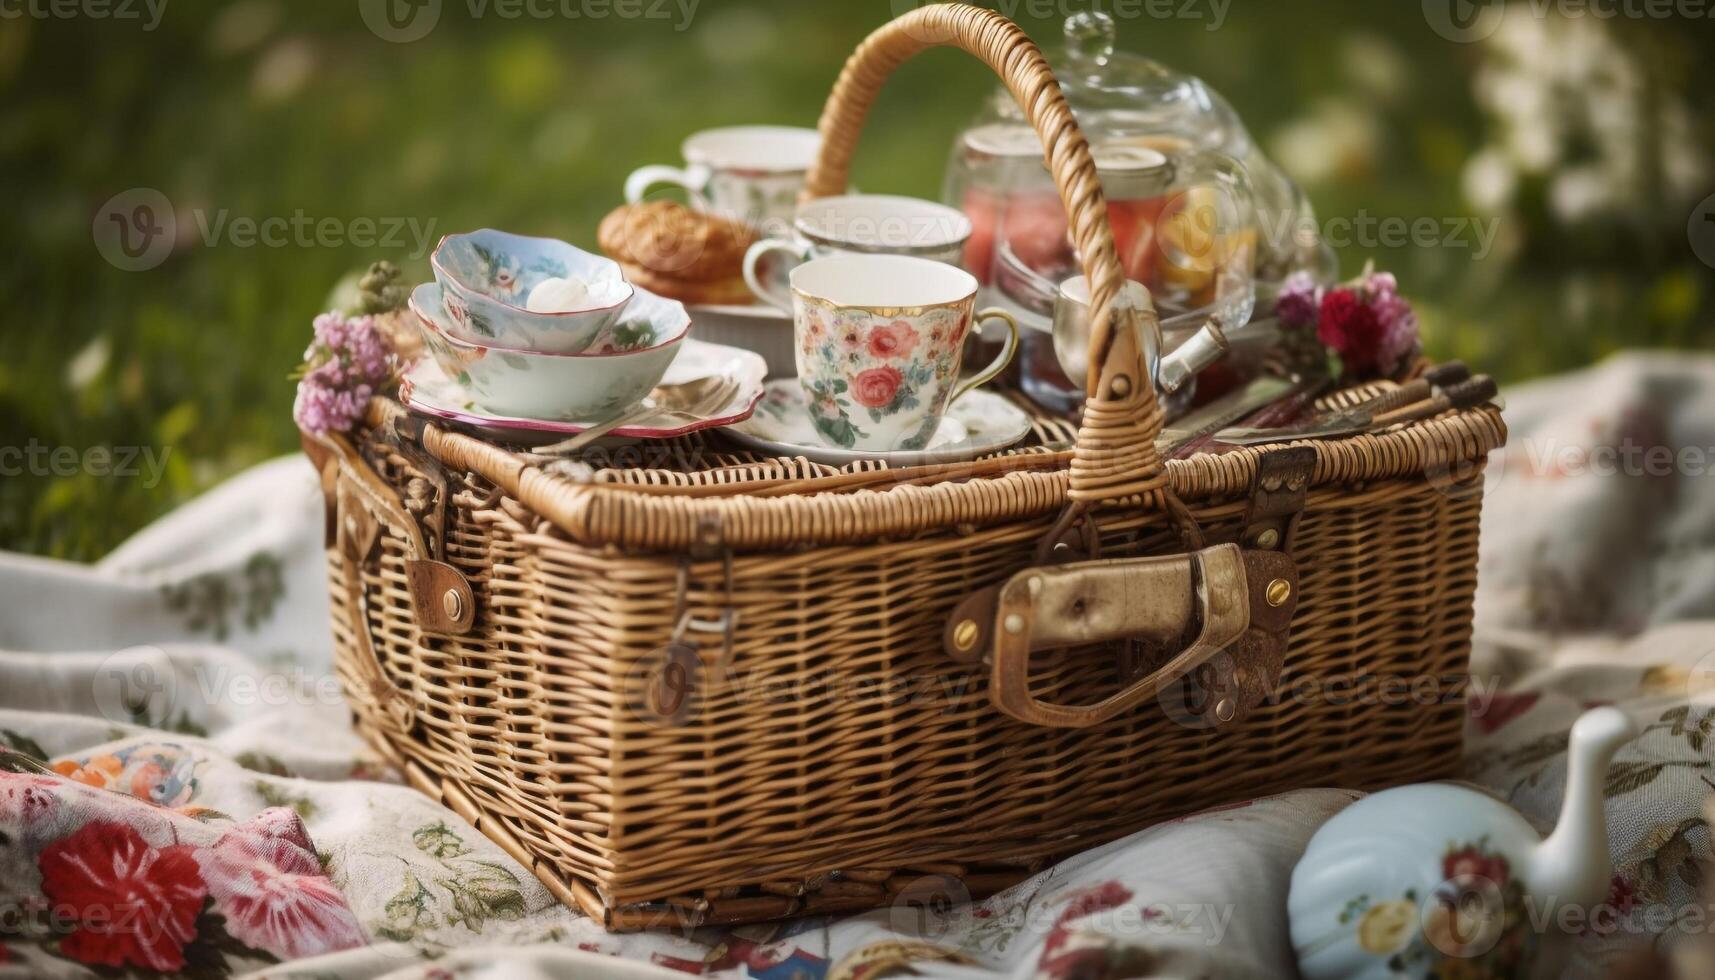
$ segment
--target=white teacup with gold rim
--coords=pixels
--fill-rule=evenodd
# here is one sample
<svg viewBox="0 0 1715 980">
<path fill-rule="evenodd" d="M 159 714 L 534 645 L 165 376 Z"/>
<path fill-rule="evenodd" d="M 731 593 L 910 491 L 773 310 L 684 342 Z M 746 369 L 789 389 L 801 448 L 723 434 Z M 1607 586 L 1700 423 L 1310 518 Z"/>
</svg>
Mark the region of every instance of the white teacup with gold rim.
<svg viewBox="0 0 1715 980">
<path fill-rule="evenodd" d="M 820 136 L 815 129 L 766 125 L 720 127 L 694 133 L 681 144 L 687 167 L 656 165 L 642 167 L 630 174 L 623 189 L 628 203 L 642 202 L 653 187 L 664 184 L 684 188 L 696 209 L 718 213 L 772 230 L 784 227 L 791 221 L 801 189 L 820 146 Z"/>
<path fill-rule="evenodd" d="M 882 254 L 912 256 L 961 265 L 972 226 L 969 218 L 961 211 L 936 202 L 896 195 L 848 194 L 810 200 L 798 205 L 793 221 L 791 238 L 769 238 L 754 243 L 745 254 L 742 273 L 755 296 L 786 311 L 792 306 L 784 272 L 792 266 L 815 258 L 843 254 Z M 783 257 L 787 262 L 769 261 L 773 256 Z"/>
<path fill-rule="evenodd" d="M 873 451 L 916 450 L 927 445 L 951 404 L 962 395 L 996 378 L 1010 362 L 1018 343 L 1018 326 L 1010 315 L 997 309 L 974 311 L 978 280 L 960 268 L 928 259 L 890 255 L 838 256 L 814 259 L 796 267 L 790 275 L 795 327 L 795 356 L 806 405 L 819 437 L 832 446 Z M 1003 349 L 994 361 L 969 378 L 959 378 L 965 340 L 974 325 L 990 319 L 1002 320 L 1008 332 Z"/>
</svg>

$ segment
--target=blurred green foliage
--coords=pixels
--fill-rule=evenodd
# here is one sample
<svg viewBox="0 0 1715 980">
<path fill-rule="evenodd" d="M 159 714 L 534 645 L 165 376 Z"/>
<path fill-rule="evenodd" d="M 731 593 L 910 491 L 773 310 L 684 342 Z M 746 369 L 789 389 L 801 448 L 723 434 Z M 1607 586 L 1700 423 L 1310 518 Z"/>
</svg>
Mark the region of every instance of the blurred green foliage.
<svg viewBox="0 0 1715 980">
<path fill-rule="evenodd" d="M 812 125 L 840 64 L 861 37 L 911 0 L 701 0 L 687 24 L 677 3 L 669 20 L 501 17 L 499 1 L 446 0 L 439 25 L 422 41 L 390 44 L 366 29 L 357 0 L 171 0 L 154 31 L 135 21 L 25 18 L 0 21 L 0 181 L 7 257 L 0 267 L 5 346 L 0 362 L 0 447 L 148 447 L 167 456 L 163 478 L 42 472 L 0 477 L 0 547 L 80 559 L 98 557 L 136 529 L 237 470 L 296 447 L 287 379 L 334 282 L 375 258 L 395 259 L 413 280 L 427 277 L 426 256 L 415 241 L 378 249 L 328 242 L 269 247 L 203 231 L 222 219 L 334 219 L 344 236 L 358 219 L 414 221 L 432 235 L 488 225 L 594 245 L 594 228 L 634 166 L 676 160 L 678 141 L 695 128 L 748 121 Z M 1200 75 L 1224 93 L 1286 167 L 1308 160 L 1304 181 L 1322 216 L 1458 217 L 1472 213 L 1460 193 L 1462 169 L 1490 129 L 1470 93 L 1480 46 L 1449 43 L 1427 27 L 1417 2 L 1236 0 L 1230 5 L 1128 5 L 1125 10 L 1200 10 L 1201 18 L 1123 17 L 1121 44 Z M 1712 272 L 1690 254 L 1682 204 L 1642 247 L 1560 248 L 1551 227 L 1478 262 L 1468 249 L 1352 245 L 1340 254 L 1348 275 L 1372 257 L 1420 298 L 1430 352 L 1465 357 L 1509 381 L 1579 366 L 1624 346 L 1710 346 Z M 859 187 L 936 197 L 950 140 L 994 85 L 979 64 L 941 51 L 905 66 L 873 113 L 853 178 Z M 91 230 L 106 201 L 134 187 L 160 190 L 178 214 L 177 246 L 159 267 L 131 273 L 104 261 Z M 1699 119 L 1709 119 L 1707 88 L 1689 74 L 1712 54 L 1706 25 L 1621 26 L 1646 52 L 1664 90 L 1694 99 Z M 999 4 L 1042 42 L 1055 44 L 1067 3 L 1018 0 Z"/>
</svg>

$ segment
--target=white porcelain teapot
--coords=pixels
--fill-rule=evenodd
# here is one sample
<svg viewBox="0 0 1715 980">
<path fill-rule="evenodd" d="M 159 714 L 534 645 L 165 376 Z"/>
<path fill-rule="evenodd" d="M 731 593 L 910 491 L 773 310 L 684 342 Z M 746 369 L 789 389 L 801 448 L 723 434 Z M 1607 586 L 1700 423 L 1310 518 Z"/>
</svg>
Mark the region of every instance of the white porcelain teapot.
<svg viewBox="0 0 1715 980">
<path fill-rule="evenodd" d="M 1634 722 L 1618 709 L 1603 707 L 1586 712 L 1571 729 L 1565 797 L 1555 830 L 1544 840 L 1512 807 L 1479 790 L 1448 783 L 1405 786 L 1371 795 L 1336 815 L 1315 834 L 1292 876 L 1288 906 L 1293 946 L 1304 980 L 1457 976 L 1559 978 L 1570 951 L 1570 935 L 1582 929 L 1608 893 L 1611 873 L 1602 787 L 1610 761 L 1618 749 L 1638 735 Z"/>
</svg>

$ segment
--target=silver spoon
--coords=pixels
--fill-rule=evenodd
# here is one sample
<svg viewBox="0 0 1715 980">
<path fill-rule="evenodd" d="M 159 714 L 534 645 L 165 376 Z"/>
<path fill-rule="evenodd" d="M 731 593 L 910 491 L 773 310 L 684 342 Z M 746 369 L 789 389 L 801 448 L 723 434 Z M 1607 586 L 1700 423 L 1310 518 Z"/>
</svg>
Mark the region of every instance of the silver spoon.
<svg viewBox="0 0 1715 980">
<path fill-rule="evenodd" d="M 611 432 L 645 417 L 656 416 L 685 419 L 691 421 L 706 419 L 710 413 L 728 403 L 738 386 L 738 380 L 730 375 L 700 377 L 680 384 L 659 386 L 647 397 L 635 405 L 565 440 L 535 449 L 537 455 L 565 455 L 578 451 Z"/>
</svg>

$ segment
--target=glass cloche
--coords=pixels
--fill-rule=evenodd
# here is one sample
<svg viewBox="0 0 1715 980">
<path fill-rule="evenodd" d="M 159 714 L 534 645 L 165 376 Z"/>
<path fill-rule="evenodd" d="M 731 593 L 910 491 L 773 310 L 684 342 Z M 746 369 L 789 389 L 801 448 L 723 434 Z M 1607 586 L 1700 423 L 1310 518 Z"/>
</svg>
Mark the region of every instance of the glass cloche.
<svg viewBox="0 0 1715 980">
<path fill-rule="evenodd" d="M 1199 80 L 1144 57 L 1115 51 L 1114 21 L 1106 14 L 1088 10 L 1065 21 L 1066 47 L 1050 61 L 1096 160 L 1120 261 L 1128 278 L 1146 287 L 1163 323 L 1162 352 L 1167 355 L 1211 323 L 1229 339 L 1257 315 L 1268 314 L 1279 281 L 1300 268 L 1330 279 L 1335 268 L 1332 253 L 1316 235 L 1313 211 L 1301 190 L 1262 154 L 1229 104 Z M 983 282 L 984 300 L 1009 309 L 1027 326 L 1021 383 L 1048 407 L 1072 411 L 1081 399 L 1081 386 L 1066 379 L 1047 337 L 1060 284 L 1082 272 L 1039 140 L 1010 94 L 1003 87 L 954 143 L 943 198 L 970 216 L 974 230 L 966 248 L 966 267 Z"/>
</svg>

